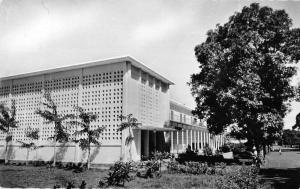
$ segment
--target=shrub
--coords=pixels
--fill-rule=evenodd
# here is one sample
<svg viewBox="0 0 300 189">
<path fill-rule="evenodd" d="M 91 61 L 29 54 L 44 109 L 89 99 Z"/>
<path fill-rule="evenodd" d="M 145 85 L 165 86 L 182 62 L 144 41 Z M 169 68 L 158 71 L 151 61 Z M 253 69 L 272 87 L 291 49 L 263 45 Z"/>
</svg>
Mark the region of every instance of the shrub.
<svg viewBox="0 0 300 189">
<path fill-rule="evenodd" d="M 74 182 L 70 181 L 72 182 L 68 182 L 67 185 L 66 189 L 67 188 L 68 189 L 75 188 Z"/>
<path fill-rule="evenodd" d="M 207 143 L 206 143 L 203 149 L 203 153 L 205 156 L 209 156 L 213 155 L 212 150 Z"/>
<path fill-rule="evenodd" d="M 79 188 L 81 189 L 85 189 L 87 184 L 84 179 L 81 183 L 80 187 Z"/>
<path fill-rule="evenodd" d="M 150 178 L 159 177 L 161 176 L 160 171 L 160 161 L 156 160 L 152 160 L 140 164 L 139 167 L 138 169 L 137 167 L 137 174 L 135 174 L 139 177 L 146 178 Z"/>
<path fill-rule="evenodd" d="M 187 162 L 183 165 L 178 163 L 179 162 L 169 162 L 167 166 L 168 172 L 171 173 L 182 173 L 198 175 L 202 174 L 206 174 L 209 168 L 207 163 L 193 162 Z M 215 173 L 215 171 L 213 172 L 211 171 L 210 173 Z"/>
<path fill-rule="evenodd" d="M 132 180 L 132 178 L 129 174 L 133 171 L 131 162 L 125 162 L 117 161 L 111 168 L 110 166 L 110 171 L 107 177 L 105 177 L 105 182 L 104 182 L 106 186 L 124 186 L 125 182 L 128 182 Z M 103 181 L 99 181 L 99 185 L 104 183 L 103 182 Z M 100 186 L 98 187 L 102 187 L 104 186 Z"/>
<path fill-rule="evenodd" d="M 239 168 L 238 168 L 227 171 L 225 175 L 221 177 L 217 180 L 217 188 L 224 189 L 238 189 L 243 188 L 252 189 L 256 189 L 261 187 L 260 182 L 259 184 L 258 173 L 259 171 L 257 167 L 253 166 L 244 166 Z"/>
<path fill-rule="evenodd" d="M 208 165 L 213 165 L 217 163 L 221 163 L 222 162 L 227 164 L 238 163 L 238 161 L 233 159 L 224 159 L 223 156 L 217 155 L 208 156 L 204 155 L 197 155 L 195 152 L 191 151 L 189 152 L 182 153 L 178 155 L 178 158 L 176 158 L 176 162 L 177 161 L 182 164 L 183 164 L 186 162 L 191 162 L 189 161 L 196 162 L 200 162 L 205 163 L 203 162 L 210 164 Z"/>
</svg>

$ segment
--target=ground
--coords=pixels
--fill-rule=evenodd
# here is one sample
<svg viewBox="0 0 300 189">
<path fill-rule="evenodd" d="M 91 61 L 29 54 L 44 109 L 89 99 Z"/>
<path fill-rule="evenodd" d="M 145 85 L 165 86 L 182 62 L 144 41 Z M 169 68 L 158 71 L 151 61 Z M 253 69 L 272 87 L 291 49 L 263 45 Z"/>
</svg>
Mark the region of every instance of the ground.
<svg viewBox="0 0 300 189">
<path fill-rule="evenodd" d="M 282 151 L 281 156 L 279 152 L 270 152 L 266 157 L 266 159 L 265 166 L 262 167 L 261 172 L 262 180 L 266 182 L 271 184 L 273 188 L 278 189 L 299 189 L 300 187 L 300 152 L 283 152 Z"/>
<path fill-rule="evenodd" d="M 68 182 L 73 181 L 76 187 L 80 187 L 79 186 L 83 179 L 87 182 L 87 187 L 97 187 L 100 178 L 104 178 L 107 174 L 108 171 L 106 170 L 93 169 L 82 173 L 74 173 L 70 170 L 56 169 L 50 169 L 45 167 L 19 166 L 4 166 L 3 163 L 0 167 L 0 183 L 1 187 L 16 187 L 20 188 L 26 187 L 45 188 L 53 188 L 54 184 L 58 184 L 64 188 Z M 203 175 L 198 176 L 190 175 L 184 175 L 178 174 L 176 175 L 164 173 L 161 178 L 151 179 L 136 178 L 135 180 L 128 183 L 126 183 L 126 188 L 193 188 L 191 187 L 198 188 L 212 188 L 215 181 L 215 176 Z"/>
<path fill-rule="evenodd" d="M 81 173 L 75 173 L 69 170 L 57 169 L 43 167 L 21 166 L 4 166 L 3 163 L 0 167 L 0 187 L 20 187 L 51 188 L 56 184 L 58 184 L 65 187 L 68 181 L 73 181 L 76 187 L 78 187 L 83 179 L 87 182 L 87 187 L 97 187 L 98 182 L 106 176 L 108 172 L 107 170 L 91 170 Z M 271 152 L 266 158 L 266 162 L 261 171 L 261 175 L 262 181 L 266 182 L 266 188 L 276 188 L 291 189 L 300 187 L 300 152 L 283 152 L 281 156 L 278 152 Z M 126 183 L 126 188 L 212 188 L 216 179 L 216 176 L 204 175 L 194 175 L 172 174 L 164 173 L 161 178 L 149 179 L 137 178 L 133 181 Z"/>
</svg>

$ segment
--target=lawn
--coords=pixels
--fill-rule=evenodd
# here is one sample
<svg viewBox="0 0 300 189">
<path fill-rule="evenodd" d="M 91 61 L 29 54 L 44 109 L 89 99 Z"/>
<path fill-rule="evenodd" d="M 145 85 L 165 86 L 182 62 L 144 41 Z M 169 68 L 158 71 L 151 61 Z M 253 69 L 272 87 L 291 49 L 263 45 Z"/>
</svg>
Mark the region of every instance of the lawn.
<svg viewBox="0 0 300 189">
<path fill-rule="evenodd" d="M 98 182 L 101 178 L 105 177 L 108 172 L 107 170 L 103 170 L 95 169 L 83 172 L 84 173 L 75 173 L 70 170 L 66 170 L 54 168 L 49 169 L 45 167 L 19 166 L 12 166 L 14 165 L 4 166 L 3 163 L 0 167 L 0 183 L 1 187 L 19 187 L 52 188 L 56 183 L 63 187 L 65 187 L 68 182 L 72 181 L 75 183 L 75 187 L 79 187 L 80 183 L 84 180 L 86 181 L 88 187 L 97 187 Z M 198 175 L 170 174 L 164 173 L 161 178 L 148 179 L 138 178 L 126 184 L 126 188 L 201 188 L 213 188 L 217 176 L 205 175 Z"/>
<path fill-rule="evenodd" d="M 270 152 L 266 157 L 266 162 L 264 166 L 262 167 L 261 172 L 262 180 L 268 184 L 271 184 L 273 188 L 278 189 L 284 188 L 289 189 L 299 189 L 300 187 L 300 152 L 283 152 L 280 156 L 279 152 Z"/>
<path fill-rule="evenodd" d="M 6 166 L 0 163 L 0 187 L 17 187 L 53 188 L 53 186 L 57 184 L 65 188 L 68 182 L 73 182 L 77 188 L 84 179 L 85 180 L 88 188 L 97 187 L 99 180 L 104 178 L 107 174 L 109 170 L 94 169 L 80 173 L 75 173 L 71 170 L 67 170 L 55 168 L 48 168 L 44 166 L 40 167 L 26 166 L 20 166 L 10 165 Z M 278 188 L 298 189 L 300 185 L 300 152 L 284 152 L 280 156 L 278 152 L 272 152 L 267 155 L 265 164 L 262 168 L 260 174 L 261 181 L 264 181 L 264 188 Z M 133 181 L 125 184 L 125 188 L 215 188 L 215 184 L 218 176 L 214 175 L 198 175 L 176 174 L 168 174 L 167 172 L 163 173 L 161 178 L 145 179 L 136 177 Z"/>
</svg>

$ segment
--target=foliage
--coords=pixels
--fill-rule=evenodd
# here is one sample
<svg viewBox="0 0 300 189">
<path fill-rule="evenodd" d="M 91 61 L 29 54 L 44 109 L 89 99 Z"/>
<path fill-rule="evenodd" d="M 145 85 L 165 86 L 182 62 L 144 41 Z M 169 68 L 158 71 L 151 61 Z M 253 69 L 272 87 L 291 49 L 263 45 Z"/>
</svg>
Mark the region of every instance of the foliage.
<svg viewBox="0 0 300 189">
<path fill-rule="evenodd" d="M 132 178 L 129 174 L 133 171 L 131 162 L 125 162 L 117 161 L 111 168 L 110 166 L 110 171 L 107 177 L 105 177 L 105 181 L 99 181 L 99 187 L 110 186 L 124 186 L 125 182 L 128 182 L 132 180 Z"/>
<path fill-rule="evenodd" d="M 235 154 L 241 153 L 246 151 L 247 150 L 245 144 L 243 143 L 226 143 L 220 147 L 220 151 L 224 153 L 232 151 L 230 152 L 233 152 Z"/>
<path fill-rule="evenodd" d="M 222 162 L 227 164 L 238 163 L 239 163 L 237 160 L 233 159 L 224 159 L 223 156 L 219 155 L 213 155 L 209 156 L 203 155 L 199 155 L 195 152 L 191 151 L 186 151 L 188 152 L 178 154 L 178 158 L 175 160 L 181 164 L 185 164 L 185 162 L 197 162 L 208 163 L 209 165 L 213 165 L 217 163 L 221 163 Z"/>
<path fill-rule="evenodd" d="M 136 175 L 139 177 L 144 178 L 148 178 L 161 177 L 161 160 L 157 159 L 153 159 L 151 160 L 139 163 L 139 165 L 135 169 L 137 173 Z"/>
<path fill-rule="evenodd" d="M 298 113 L 296 117 L 296 122 L 294 126 L 293 125 L 292 129 L 300 129 L 300 113 Z M 298 91 L 300 89 L 299 87 Z M 299 94 L 298 93 L 298 95 L 299 95 Z M 299 97 L 298 96 L 298 98 L 299 98 Z"/>
<path fill-rule="evenodd" d="M 87 184 L 85 180 L 84 179 L 81 183 L 79 188 L 81 189 L 85 189 Z"/>
<path fill-rule="evenodd" d="M 67 142 L 69 139 L 69 135 L 71 135 L 67 132 L 67 128 L 63 125 L 63 121 L 64 121 L 70 118 L 72 118 L 75 116 L 72 114 L 59 114 L 58 112 L 58 108 L 57 106 L 51 97 L 51 94 L 49 93 L 45 93 L 44 96 L 45 102 L 42 102 L 42 104 L 45 108 L 44 110 L 40 109 L 36 110 L 35 113 L 39 115 L 46 120 L 46 123 L 51 124 L 49 123 L 54 123 L 54 134 L 52 137 L 48 137 L 56 142 Z"/>
<path fill-rule="evenodd" d="M 89 170 L 90 166 L 90 148 L 91 144 L 100 145 L 100 143 L 98 140 L 101 134 L 106 128 L 107 127 L 99 127 L 95 129 L 92 129 L 91 126 L 91 122 L 96 121 L 98 117 L 97 115 L 92 113 L 93 112 L 85 112 L 83 108 L 81 107 L 76 107 L 75 109 L 79 112 L 79 116 L 80 121 L 75 120 L 68 122 L 72 125 L 79 125 L 82 129 L 73 133 L 76 135 L 86 136 L 86 138 L 81 138 L 75 142 L 79 142 L 79 146 L 84 150 L 88 150 L 87 167 Z"/>
<path fill-rule="evenodd" d="M 25 136 L 31 140 L 38 140 L 39 138 L 39 129 L 33 129 L 29 127 L 29 130 L 25 131 Z M 21 142 L 21 147 L 24 148 L 33 149 L 37 149 L 38 147 L 35 143 L 31 141 L 31 142 L 18 141 L 20 144 Z"/>
<path fill-rule="evenodd" d="M 53 166 L 55 166 L 56 162 L 56 143 L 59 142 L 67 142 L 69 139 L 69 135 L 71 135 L 67 132 L 67 128 L 63 125 L 63 121 L 64 121 L 70 118 L 72 118 L 75 116 L 72 114 L 59 114 L 57 105 L 55 103 L 51 97 L 51 93 L 45 93 L 44 96 L 45 101 L 41 103 L 44 107 L 44 109 L 39 109 L 34 112 L 39 115 L 46 120 L 46 123 L 51 124 L 49 123 L 54 123 L 54 135 L 50 137 L 49 138 L 49 139 L 53 139 L 55 143 L 54 150 L 54 157 Z"/>
<path fill-rule="evenodd" d="M 227 171 L 226 174 L 217 181 L 217 188 L 224 189 L 242 189 L 240 188 L 254 189 L 261 188 L 261 186 L 259 182 L 258 174 L 259 170 L 257 167 L 253 166 L 243 166 L 243 167 L 235 169 L 230 170 L 232 171 Z"/>
<path fill-rule="evenodd" d="M 213 155 L 212 150 L 207 143 L 206 143 L 203 149 L 203 153 L 205 156 L 209 156 Z"/>
<path fill-rule="evenodd" d="M 123 130 L 127 129 L 129 130 L 129 134 L 126 138 L 125 140 L 125 144 L 128 146 L 130 146 L 129 150 L 130 156 L 130 160 L 132 160 L 131 148 L 131 144 L 134 139 L 133 133 L 132 129 L 134 128 L 138 128 L 138 127 L 140 124 L 136 118 L 134 118 L 132 114 L 128 114 L 127 116 L 120 115 L 119 117 L 121 121 L 121 123 L 118 128 L 117 131 L 125 131 Z"/>
<path fill-rule="evenodd" d="M 171 161 L 170 163 L 169 161 L 167 167 L 168 173 L 174 174 L 175 173 L 180 174 L 180 173 L 197 175 L 206 174 L 211 175 L 215 175 L 215 174 L 219 175 L 223 175 L 225 171 L 226 165 L 224 163 L 217 166 L 208 166 L 208 164 L 207 163 L 193 162 L 185 162 L 185 164 L 179 164 L 179 163 L 175 161 Z"/>
<path fill-rule="evenodd" d="M 1 131 L 7 134 L 5 139 L 6 143 L 5 152 L 5 163 L 8 163 L 8 153 L 7 155 L 8 147 L 8 143 L 12 140 L 12 136 L 10 132 L 10 129 L 13 128 L 17 128 L 18 122 L 16 119 L 16 111 L 15 100 L 12 100 L 11 103 L 11 107 L 9 108 L 4 105 L 5 104 L 0 104 L 0 131 Z"/>
<path fill-rule="evenodd" d="M 211 133 L 216 134 L 223 133 L 226 127 L 231 127 L 231 135 L 240 139 L 247 139 L 250 144 L 255 145 L 259 152 L 262 146 L 271 144 L 278 138 L 283 127 L 283 118 L 288 111 L 289 103 L 287 103 L 295 97 L 295 92 L 294 87 L 290 85 L 291 78 L 296 74 L 296 69 L 294 65 L 300 58 L 300 45 L 299 38 L 300 28 L 295 28 L 291 29 L 292 21 L 284 10 L 274 10 L 268 7 L 260 7 L 258 3 L 253 3 L 248 7 L 244 7 L 241 12 L 236 13 L 230 17 L 228 22 L 223 25 L 217 25 L 216 29 L 208 31 L 206 41 L 195 47 L 195 54 L 199 63 L 200 72 L 192 75 L 190 83 L 191 89 L 198 107 L 192 112 L 202 119 L 206 118 L 208 128 Z"/>
<path fill-rule="evenodd" d="M 283 129 L 283 133 L 282 136 L 280 140 L 280 144 L 288 145 L 292 146 L 293 145 L 300 144 L 300 131 L 285 129 L 284 131 Z"/>
</svg>

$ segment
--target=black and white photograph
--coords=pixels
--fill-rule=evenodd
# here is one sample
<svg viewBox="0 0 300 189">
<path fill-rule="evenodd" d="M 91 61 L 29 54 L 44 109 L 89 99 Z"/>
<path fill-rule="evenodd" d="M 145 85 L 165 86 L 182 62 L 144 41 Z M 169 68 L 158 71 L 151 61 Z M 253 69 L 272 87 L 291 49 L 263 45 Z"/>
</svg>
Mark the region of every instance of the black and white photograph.
<svg viewBox="0 0 300 189">
<path fill-rule="evenodd" d="M 183 189 L 300 189 L 300 0 L 106 0 L 0 0 L 0 188 L 78 188 Z"/>
</svg>

